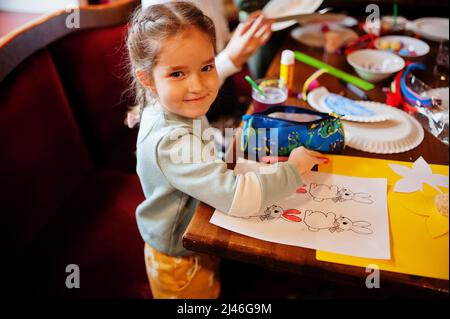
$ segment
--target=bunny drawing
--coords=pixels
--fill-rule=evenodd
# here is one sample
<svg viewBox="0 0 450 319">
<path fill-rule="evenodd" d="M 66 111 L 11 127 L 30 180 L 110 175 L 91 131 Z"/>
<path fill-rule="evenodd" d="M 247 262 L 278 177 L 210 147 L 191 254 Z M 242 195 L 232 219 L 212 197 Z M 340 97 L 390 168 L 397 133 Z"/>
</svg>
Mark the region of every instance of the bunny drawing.
<svg viewBox="0 0 450 319">
<path fill-rule="evenodd" d="M 275 205 L 273 205 L 271 206 L 266 208 L 263 215 L 257 216 L 262 220 L 260 221 L 266 220 L 270 220 L 278 218 L 280 218 L 284 212 L 283 208 L 279 206 Z"/>
<path fill-rule="evenodd" d="M 327 228 L 332 233 L 336 232 L 351 231 L 360 234 L 371 234 L 374 232 L 370 229 L 371 223 L 364 221 L 353 221 L 346 217 L 340 217 L 336 218 L 336 214 L 332 212 L 325 213 L 318 211 L 306 210 L 303 214 L 300 210 L 294 209 L 290 209 L 284 210 L 281 206 L 273 205 L 266 208 L 263 215 L 253 216 L 254 217 L 259 217 L 261 221 L 267 220 L 271 220 L 279 218 L 292 222 L 298 222 L 296 223 L 304 222 L 308 228 L 309 231 L 316 232 Z"/>
<path fill-rule="evenodd" d="M 353 221 L 346 217 L 342 217 L 336 218 L 335 213 L 329 212 L 326 214 L 322 212 L 318 211 L 306 210 L 303 221 L 308 227 L 310 231 L 316 232 L 323 229 L 328 229 L 331 233 L 338 232 L 348 231 L 350 230 L 356 233 L 361 234 L 371 234 L 374 232 L 369 227 L 372 225 L 366 221 Z"/>
<path fill-rule="evenodd" d="M 271 206 L 266 208 L 263 215 L 259 215 L 260 220 L 262 221 L 266 220 L 270 220 L 282 217 L 284 219 L 292 221 L 301 221 L 301 219 L 296 215 L 300 215 L 301 213 L 299 210 L 295 209 L 291 209 L 285 210 L 281 207 L 277 205 L 273 205 Z"/>
<path fill-rule="evenodd" d="M 333 200 L 335 202 L 342 202 L 352 200 L 359 203 L 368 204 L 372 204 L 373 200 L 371 199 L 371 195 L 366 193 L 353 193 L 350 189 L 344 188 L 339 189 L 338 186 L 334 185 L 329 186 L 324 184 L 311 183 L 309 189 L 309 193 L 315 201 Z"/>
</svg>

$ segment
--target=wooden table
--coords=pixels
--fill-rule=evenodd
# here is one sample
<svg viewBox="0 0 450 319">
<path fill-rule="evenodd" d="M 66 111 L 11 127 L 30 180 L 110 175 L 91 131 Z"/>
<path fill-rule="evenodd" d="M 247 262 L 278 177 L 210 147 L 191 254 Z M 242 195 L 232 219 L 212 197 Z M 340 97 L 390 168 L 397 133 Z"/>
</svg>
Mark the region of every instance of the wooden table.
<svg viewBox="0 0 450 319">
<path fill-rule="evenodd" d="M 186 248 L 195 251 L 202 252 L 240 261 L 257 264 L 275 270 L 292 272 L 319 277 L 323 279 L 347 283 L 352 282 L 363 286 L 367 275 L 365 268 L 315 260 L 315 250 L 269 242 L 245 236 L 208 223 L 215 209 L 202 202 L 193 217 L 183 237 L 183 243 Z M 352 149 L 347 147 L 341 154 L 345 155 L 405 161 L 414 161 L 422 155 L 429 164 L 439 164 L 448 165 L 449 161 L 448 147 L 443 144 L 426 131 L 424 141 L 416 148 L 410 151 L 398 154 L 388 155 L 373 154 Z M 407 291 L 414 288 L 423 291 L 444 293 L 448 294 L 449 288 L 449 281 L 391 272 L 381 271 L 381 276 L 384 286 L 387 283 L 394 287 Z M 307 47 L 288 38 L 275 57 L 267 74 L 267 78 L 278 78 L 281 51 L 286 48 L 303 52 L 345 71 L 355 75 L 353 70 L 347 63 L 344 55 L 326 54 L 321 50 Z M 313 73 L 316 69 L 296 61 L 295 74 L 295 88 L 297 92 L 307 77 Z M 337 93 L 344 89 L 337 79 L 326 74 L 319 79 L 321 83 L 325 84 L 329 91 Z M 382 86 L 389 86 L 390 80 L 386 80 L 367 93 L 371 100 L 379 102 L 385 102 L 385 95 L 382 91 Z M 430 70 L 431 75 L 437 51 L 437 44 L 431 42 L 431 52 L 425 57 L 416 60 L 426 63 Z M 294 97 L 289 97 L 288 104 L 309 107 L 305 102 L 300 101 Z M 248 112 L 252 112 L 251 105 Z"/>
</svg>

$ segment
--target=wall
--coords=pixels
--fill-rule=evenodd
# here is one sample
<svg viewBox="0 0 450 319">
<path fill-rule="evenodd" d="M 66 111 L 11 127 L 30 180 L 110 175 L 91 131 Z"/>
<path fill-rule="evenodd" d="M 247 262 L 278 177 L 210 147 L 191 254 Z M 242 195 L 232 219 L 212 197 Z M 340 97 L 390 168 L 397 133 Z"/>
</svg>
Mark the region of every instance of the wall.
<svg viewBox="0 0 450 319">
<path fill-rule="evenodd" d="M 27 13 L 47 13 L 52 12 L 63 9 L 81 5 L 87 4 L 88 0 L 0 0 L 0 11 L 26 12 Z"/>
</svg>

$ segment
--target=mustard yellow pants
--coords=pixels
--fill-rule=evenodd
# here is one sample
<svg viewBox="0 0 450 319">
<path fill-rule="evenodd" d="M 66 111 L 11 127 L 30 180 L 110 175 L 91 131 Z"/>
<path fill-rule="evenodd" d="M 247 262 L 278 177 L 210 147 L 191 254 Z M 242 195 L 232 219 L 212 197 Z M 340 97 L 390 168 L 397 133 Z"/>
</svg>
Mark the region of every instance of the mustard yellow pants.
<svg viewBox="0 0 450 319">
<path fill-rule="evenodd" d="M 159 299 L 214 299 L 219 297 L 221 286 L 218 272 L 219 258 L 203 254 L 197 254 L 189 256 L 177 257 L 170 256 L 160 252 L 146 244 L 144 249 L 146 270 L 152 292 L 154 298 Z"/>
</svg>

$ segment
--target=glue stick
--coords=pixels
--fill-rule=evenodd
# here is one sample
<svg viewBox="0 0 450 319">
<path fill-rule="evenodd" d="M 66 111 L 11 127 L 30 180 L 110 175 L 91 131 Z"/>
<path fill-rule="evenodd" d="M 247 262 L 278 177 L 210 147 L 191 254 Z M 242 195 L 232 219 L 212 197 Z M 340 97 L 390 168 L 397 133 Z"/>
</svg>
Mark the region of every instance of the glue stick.
<svg viewBox="0 0 450 319">
<path fill-rule="evenodd" d="M 291 95 L 293 86 L 294 72 L 295 59 L 294 52 L 290 50 L 284 50 L 282 53 L 281 57 L 280 74 L 280 78 L 286 86 L 288 90 L 288 94 Z"/>
</svg>

